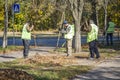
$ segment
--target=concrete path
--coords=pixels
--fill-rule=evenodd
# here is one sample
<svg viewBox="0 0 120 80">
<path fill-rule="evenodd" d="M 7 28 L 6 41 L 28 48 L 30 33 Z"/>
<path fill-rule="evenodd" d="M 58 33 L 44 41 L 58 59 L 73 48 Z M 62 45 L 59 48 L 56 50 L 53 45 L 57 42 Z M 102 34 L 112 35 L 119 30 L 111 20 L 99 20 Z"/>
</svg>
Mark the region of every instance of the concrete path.
<svg viewBox="0 0 120 80">
<path fill-rule="evenodd" d="M 18 58 L 23 58 L 23 54 L 22 51 L 17 51 L 13 52 L 9 53 L 11 54 L 5 53 L 7 54 L 0 54 L 0 62 L 3 62 L 10 61 L 14 60 Z M 51 53 L 49 52 L 55 49 L 54 47 L 38 47 L 36 48 L 30 49 L 29 53 L 29 57 L 30 57 L 36 54 L 46 54 Z"/>
<path fill-rule="evenodd" d="M 120 80 L 120 55 L 119 57 L 109 60 L 105 60 L 107 61 L 100 63 L 102 64 L 97 65 L 96 68 L 95 68 L 87 73 L 88 74 L 78 75 L 72 80 Z"/>
</svg>

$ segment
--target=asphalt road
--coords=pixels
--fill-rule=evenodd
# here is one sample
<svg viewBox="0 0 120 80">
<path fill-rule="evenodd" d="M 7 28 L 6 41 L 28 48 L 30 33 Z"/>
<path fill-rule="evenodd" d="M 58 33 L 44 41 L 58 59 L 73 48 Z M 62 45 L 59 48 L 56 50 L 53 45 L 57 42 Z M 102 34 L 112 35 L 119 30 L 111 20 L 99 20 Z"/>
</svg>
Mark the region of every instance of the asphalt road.
<svg viewBox="0 0 120 80">
<path fill-rule="evenodd" d="M 38 37 L 35 39 L 32 38 L 31 42 L 30 40 L 30 45 L 35 45 L 35 40 L 38 47 L 39 46 L 45 46 L 56 47 L 57 43 L 58 37 Z M 20 37 L 14 38 L 10 37 L 9 39 L 8 37 L 8 45 L 14 45 L 13 40 L 14 42 L 13 38 L 14 40 L 15 38 L 15 45 L 19 46 L 22 45 L 22 41 Z M 59 46 L 61 46 L 65 41 L 65 39 L 61 37 L 59 40 Z M 86 43 L 86 37 L 82 37 L 82 43 Z M 2 44 L 2 38 L 0 38 L 0 47 Z"/>
<path fill-rule="evenodd" d="M 57 43 L 58 37 L 52 37 L 49 36 L 45 37 L 38 37 L 35 39 L 32 38 L 31 42 L 30 40 L 30 45 L 35 45 L 35 41 L 38 47 L 39 46 L 43 46 L 56 47 Z M 14 45 L 21 46 L 22 45 L 22 41 L 20 37 L 14 38 L 10 37 L 9 39 L 8 37 L 8 45 Z M 61 46 L 65 41 L 65 39 L 61 37 L 59 41 L 59 47 L 61 47 Z M 82 36 L 84 37 L 81 37 L 81 44 L 85 44 L 86 42 L 86 36 Z M 103 37 L 99 37 L 99 42 L 102 42 L 103 41 Z M 0 47 L 2 44 L 2 36 L 0 39 Z M 114 37 L 114 40 L 118 40 L 118 37 Z M 15 45 L 13 41 L 16 40 L 15 41 Z M 14 39 L 15 40 L 13 40 L 13 39 Z"/>
</svg>

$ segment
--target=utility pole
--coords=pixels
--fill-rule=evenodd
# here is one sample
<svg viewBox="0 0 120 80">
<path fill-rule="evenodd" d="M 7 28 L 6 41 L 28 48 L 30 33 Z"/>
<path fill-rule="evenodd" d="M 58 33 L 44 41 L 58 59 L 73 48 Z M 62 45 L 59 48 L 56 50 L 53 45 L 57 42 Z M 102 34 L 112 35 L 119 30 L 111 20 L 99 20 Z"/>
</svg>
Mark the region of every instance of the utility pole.
<svg viewBox="0 0 120 80">
<path fill-rule="evenodd" d="M 4 25 L 4 29 L 3 38 L 3 42 L 2 47 L 5 48 L 7 47 L 7 34 L 8 22 L 8 0 L 5 0 L 5 14 L 3 15 L 5 15 L 4 19 L 5 17 Z"/>
</svg>

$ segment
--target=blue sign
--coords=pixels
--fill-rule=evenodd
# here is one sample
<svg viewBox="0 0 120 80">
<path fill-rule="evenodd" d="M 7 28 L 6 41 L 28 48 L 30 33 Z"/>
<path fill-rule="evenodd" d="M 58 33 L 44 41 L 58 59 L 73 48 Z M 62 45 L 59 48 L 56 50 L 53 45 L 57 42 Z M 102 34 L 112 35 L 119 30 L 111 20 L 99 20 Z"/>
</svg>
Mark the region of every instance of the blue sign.
<svg viewBox="0 0 120 80">
<path fill-rule="evenodd" d="M 20 5 L 19 4 L 15 4 L 14 3 L 13 8 L 14 13 L 19 13 L 20 11 Z"/>
</svg>

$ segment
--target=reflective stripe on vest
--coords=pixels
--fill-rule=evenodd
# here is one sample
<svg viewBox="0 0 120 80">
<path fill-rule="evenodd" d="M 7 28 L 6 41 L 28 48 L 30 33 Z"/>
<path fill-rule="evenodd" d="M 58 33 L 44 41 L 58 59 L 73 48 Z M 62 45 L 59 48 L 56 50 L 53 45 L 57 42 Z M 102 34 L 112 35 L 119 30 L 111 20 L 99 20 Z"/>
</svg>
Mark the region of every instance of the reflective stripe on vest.
<svg viewBox="0 0 120 80">
<path fill-rule="evenodd" d="M 31 33 L 27 31 L 26 27 L 29 25 L 25 24 L 22 31 L 22 35 L 21 38 L 24 39 L 31 40 Z"/>
<path fill-rule="evenodd" d="M 115 24 L 113 22 L 109 22 L 109 26 L 107 30 L 107 33 L 113 33 L 114 32 L 114 28 Z"/>
<path fill-rule="evenodd" d="M 64 38 L 67 39 L 72 39 L 74 35 L 74 25 L 70 25 L 66 28 L 70 28 L 70 31 L 64 35 Z"/>
<path fill-rule="evenodd" d="M 88 33 L 87 38 L 87 42 L 90 42 L 97 39 L 98 37 L 98 28 L 95 24 L 91 24 L 92 29 L 91 32 Z"/>
</svg>

